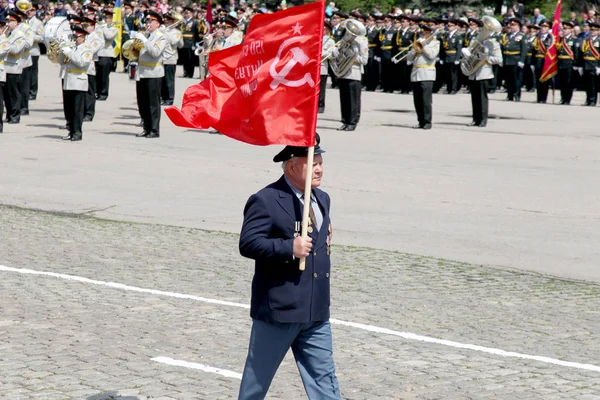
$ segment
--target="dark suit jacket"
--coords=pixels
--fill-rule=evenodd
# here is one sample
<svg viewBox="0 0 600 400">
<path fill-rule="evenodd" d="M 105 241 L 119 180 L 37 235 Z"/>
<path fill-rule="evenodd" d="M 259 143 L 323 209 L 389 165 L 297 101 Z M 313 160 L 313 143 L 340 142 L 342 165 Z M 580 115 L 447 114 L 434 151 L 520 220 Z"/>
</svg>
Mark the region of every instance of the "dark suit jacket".
<svg viewBox="0 0 600 400">
<path fill-rule="evenodd" d="M 302 323 L 329 320 L 330 290 L 330 257 L 327 251 L 327 241 L 330 224 L 329 212 L 330 208 L 330 197 L 320 189 L 313 189 L 323 216 L 321 229 L 310 234 L 313 240 L 313 250 L 306 260 L 306 270 L 299 271 L 299 260 L 293 258 L 293 248 L 295 221 L 302 221 L 302 205 L 283 177 L 250 197 L 245 207 L 239 246 L 241 255 L 255 260 L 255 273 L 252 284 L 251 317 L 269 322 Z"/>
</svg>

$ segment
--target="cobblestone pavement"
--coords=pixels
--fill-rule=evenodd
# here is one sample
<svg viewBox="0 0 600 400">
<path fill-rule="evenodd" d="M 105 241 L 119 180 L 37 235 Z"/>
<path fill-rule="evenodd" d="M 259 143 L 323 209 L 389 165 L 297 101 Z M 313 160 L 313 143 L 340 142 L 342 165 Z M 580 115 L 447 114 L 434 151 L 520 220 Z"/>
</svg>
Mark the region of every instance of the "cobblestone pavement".
<svg viewBox="0 0 600 400">
<path fill-rule="evenodd" d="M 333 246 L 332 318 L 458 342 L 578 363 L 570 367 L 417 341 L 336 324 L 333 328 L 336 364 L 344 399 L 600 399 L 600 372 L 578 368 L 579 364 L 597 364 L 600 350 L 600 285 L 579 282 L 368 248 Z M 19 399 L 227 399 L 236 397 L 239 380 L 206 372 L 161 364 L 150 359 L 161 356 L 242 372 L 250 325 L 248 309 L 136 292 L 37 275 L 0 271 L 0 399 Z M 253 263 L 238 255 L 236 234 L 160 225 L 116 222 L 77 216 L 53 214 L 0 206 L 0 265 L 59 273 L 134 286 L 247 304 Z M 299 399 L 305 396 L 292 358 L 287 358 L 276 376 L 269 399 Z"/>
</svg>

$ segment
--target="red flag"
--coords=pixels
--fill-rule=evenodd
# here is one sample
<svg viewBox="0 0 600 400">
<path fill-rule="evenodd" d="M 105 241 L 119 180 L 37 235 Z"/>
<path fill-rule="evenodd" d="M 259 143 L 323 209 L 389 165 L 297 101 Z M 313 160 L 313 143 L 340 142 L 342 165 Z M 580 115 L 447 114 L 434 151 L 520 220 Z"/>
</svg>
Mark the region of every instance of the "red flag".
<svg viewBox="0 0 600 400">
<path fill-rule="evenodd" d="M 324 2 L 320 1 L 291 8 L 272 14 L 256 15 L 251 21 L 243 44 L 211 54 L 209 60 L 210 76 L 204 81 L 187 89 L 183 101 L 181 111 L 174 107 L 164 109 L 174 124 L 182 127 L 203 128 L 210 126 L 231 138 L 255 145 L 279 144 L 301 146 L 314 146 L 318 105 L 323 28 Z"/>
<path fill-rule="evenodd" d="M 541 76 L 540 77 L 540 82 L 544 82 L 550 79 L 558 73 L 557 43 L 560 41 L 560 30 L 561 20 L 560 22 L 561 13 L 562 0 L 558 0 L 555 13 L 552 24 L 552 32 L 551 30 L 552 44 L 548 48 L 545 57 Z"/>
<path fill-rule="evenodd" d="M 206 19 L 208 31 L 210 34 L 212 31 L 212 22 L 213 18 L 212 11 L 212 5 L 211 0 L 207 0 L 207 4 Z"/>
</svg>

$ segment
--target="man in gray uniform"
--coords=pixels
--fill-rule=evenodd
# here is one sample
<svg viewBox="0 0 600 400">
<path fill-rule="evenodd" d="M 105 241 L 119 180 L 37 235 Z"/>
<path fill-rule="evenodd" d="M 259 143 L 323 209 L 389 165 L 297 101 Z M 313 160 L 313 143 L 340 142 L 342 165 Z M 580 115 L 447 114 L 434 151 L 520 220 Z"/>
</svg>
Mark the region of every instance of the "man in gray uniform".
<svg viewBox="0 0 600 400">
<path fill-rule="evenodd" d="M 11 49 L 10 49 L 5 62 L 6 82 L 4 94 L 4 98 L 7 114 L 7 122 L 10 124 L 17 124 L 20 122 L 21 100 L 21 76 L 23 69 L 21 59 L 27 45 L 27 41 L 24 34 L 19 30 L 18 25 L 21 20 L 21 16 L 14 11 L 9 11 L 6 18 L 8 29 Z"/>
<path fill-rule="evenodd" d="M 109 10 L 103 11 L 104 17 L 104 23 L 96 28 L 101 31 L 104 42 L 102 47 L 98 52 L 98 60 L 95 64 L 96 70 L 96 92 L 95 94 L 96 100 L 104 101 L 108 98 L 109 92 L 109 77 L 114 57 L 115 57 L 115 50 L 113 46 L 113 42 L 118 33 L 118 29 L 112 25 L 113 12 Z"/>
<path fill-rule="evenodd" d="M 29 95 L 31 71 L 33 63 L 31 55 L 31 49 L 34 43 L 34 36 L 30 26 L 26 21 L 27 15 L 17 7 L 13 10 L 18 13 L 21 19 L 21 23 L 19 24 L 18 28 L 23 34 L 26 42 L 24 50 L 21 57 L 21 61 L 23 69 L 21 75 L 21 82 L 20 86 L 21 98 L 21 106 L 20 115 L 22 116 L 29 115 Z"/>
<path fill-rule="evenodd" d="M 170 12 L 164 15 L 165 24 L 168 26 L 163 30 L 168 43 L 163 54 L 164 73 L 165 73 L 162 83 L 161 90 L 162 105 L 169 106 L 173 105 L 175 89 L 175 76 L 178 57 L 178 49 L 183 48 L 183 38 L 181 30 L 177 27 L 169 28 L 175 24 L 177 20 Z"/>
<path fill-rule="evenodd" d="M 30 50 L 32 62 L 30 73 L 30 85 L 29 92 L 22 95 L 29 95 L 29 100 L 35 100 L 38 92 L 38 66 L 40 51 L 39 43 L 44 42 L 44 23 L 36 17 L 37 7 L 34 3 L 31 8 L 27 13 L 28 22 L 33 35 L 33 45 Z"/>
<path fill-rule="evenodd" d="M 146 18 L 146 24 L 149 35 L 147 38 L 143 33 L 137 32 L 131 32 L 131 38 L 142 40 L 143 46 L 140 51 L 138 67 L 136 71 L 136 88 L 137 102 L 144 129 L 142 133 L 136 137 L 157 138 L 160 136 L 160 118 L 161 114 L 160 97 L 161 81 L 164 76 L 163 57 L 163 53 L 168 45 L 166 36 L 159 28 L 163 21 L 162 16 L 156 12 L 149 11 Z"/>
<path fill-rule="evenodd" d="M 416 129 L 431 129 L 432 125 L 432 98 L 433 84 L 436 79 L 436 72 L 435 63 L 440 51 L 440 42 L 436 39 L 431 39 L 432 31 L 432 27 L 423 25 L 421 32 L 421 36 L 419 40 L 423 45 L 422 51 L 410 50 L 407 57 L 408 61 L 412 63 L 411 80 L 413 84 L 413 91 L 414 103 L 418 118 L 418 124 L 412 128 Z"/>
<path fill-rule="evenodd" d="M 88 90 L 85 99 L 85 112 L 84 121 L 88 122 L 92 121 L 95 115 L 96 95 L 96 71 L 95 62 L 98 61 L 98 52 L 103 48 L 105 43 L 101 29 L 96 28 L 95 19 L 84 17 L 82 24 L 83 29 L 86 31 L 87 35 L 85 39 L 86 43 L 91 47 L 93 55 L 93 61 L 88 67 L 87 76 L 88 74 Z"/>
</svg>

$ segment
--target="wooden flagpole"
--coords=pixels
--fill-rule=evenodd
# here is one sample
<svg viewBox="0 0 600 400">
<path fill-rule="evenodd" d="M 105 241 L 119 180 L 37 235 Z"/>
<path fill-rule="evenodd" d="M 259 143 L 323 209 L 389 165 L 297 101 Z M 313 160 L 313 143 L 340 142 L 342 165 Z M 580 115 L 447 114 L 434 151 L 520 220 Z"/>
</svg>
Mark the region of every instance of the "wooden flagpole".
<svg viewBox="0 0 600 400">
<path fill-rule="evenodd" d="M 308 220 L 311 202 L 312 176 L 314 156 L 314 146 L 308 147 L 307 162 L 307 172 L 305 185 L 304 192 L 304 202 L 302 222 L 301 229 L 301 236 L 306 239 L 308 232 Z M 299 264 L 299 270 L 304 271 L 305 269 L 306 257 L 301 257 Z M 313 224 L 317 222 L 314 220 Z"/>
</svg>

